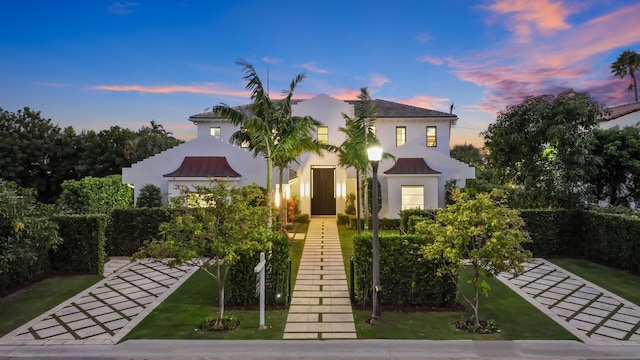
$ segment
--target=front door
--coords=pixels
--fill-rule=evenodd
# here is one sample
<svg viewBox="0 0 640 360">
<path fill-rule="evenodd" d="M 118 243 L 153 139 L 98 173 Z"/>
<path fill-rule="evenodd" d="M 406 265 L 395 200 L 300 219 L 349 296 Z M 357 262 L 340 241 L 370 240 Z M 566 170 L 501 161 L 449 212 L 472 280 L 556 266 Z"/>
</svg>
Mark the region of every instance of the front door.
<svg viewBox="0 0 640 360">
<path fill-rule="evenodd" d="M 312 167 L 311 175 L 312 179 L 311 190 L 311 215 L 336 215 L 335 183 L 335 167 L 328 168 L 326 167 Z"/>
</svg>

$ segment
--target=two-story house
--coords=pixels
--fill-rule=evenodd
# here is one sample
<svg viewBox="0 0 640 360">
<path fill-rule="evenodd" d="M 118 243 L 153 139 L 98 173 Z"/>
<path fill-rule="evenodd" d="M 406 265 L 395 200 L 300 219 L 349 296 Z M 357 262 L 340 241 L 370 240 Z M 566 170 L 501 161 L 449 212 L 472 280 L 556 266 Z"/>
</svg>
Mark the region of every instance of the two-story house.
<svg viewBox="0 0 640 360">
<path fill-rule="evenodd" d="M 381 186 L 382 200 L 381 217 L 397 218 L 400 210 L 408 208 L 435 208 L 445 206 L 445 183 L 454 178 L 459 186 L 465 186 L 465 180 L 475 178 L 475 169 L 450 157 L 450 131 L 458 119 L 456 115 L 383 100 L 373 100 L 377 110 L 377 116 L 374 131 L 384 150 L 394 156 L 396 160 L 381 160 L 378 175 Z M 239 186 L 255 183 L 266 187 L 266 161 L 262 158 L 254 158 L 248 149 L 228 143 L 228 139 L 239 129 L 214 113 L 210 112 L 191 116 L 189 120 L 197 125 L 197 135 L 195 139 L 123 169 L 123 182 L 135 185 L 135 198 L 144 184 L 154 184 L 170 197 L 177 194 L 176 186 L 189 186 L 208 183 L 210 178 L 223 178 L 234 182 Z M 299 198 L 302 212 L 312 215 L 333 215 L 344 212 L 347 194 L 356 192 L 356 170 L 339 166 L 337 155 L 329 153 L 321 155 L 305 153 L 284 174 L 284 193 Z M 354 105 L 357 101 L 342 101 L 323 94 L 310 99 L 293 101 L 292 110 L 294 115 L 311 116 L 322 124 L 317 129 L 317 140 L 338 146 L 345 140 L 345 135 L 338 129 L 346 124 L 342 114 L 354 117 Z M 278 170 L 274 169 L 274 190 L 278 190 Z"/>
</svg>

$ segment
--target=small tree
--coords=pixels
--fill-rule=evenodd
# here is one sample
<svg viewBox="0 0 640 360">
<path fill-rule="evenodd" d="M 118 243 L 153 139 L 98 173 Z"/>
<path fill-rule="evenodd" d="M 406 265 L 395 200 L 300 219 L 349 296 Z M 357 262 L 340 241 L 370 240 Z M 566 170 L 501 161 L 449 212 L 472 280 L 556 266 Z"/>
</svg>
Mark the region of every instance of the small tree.
<svg viewBox="0 0 640 360">
<path fill-rule="evenodd" d="M 270 212 L 264 201 L 264 193 L 258 186 L 253 185 L 242 188 L 233 187 L 223 180 L 214 180 L 207 186 L 199 186 L 192 190 L 185 187 L 181 188 L 181 196 L 172 199 L 171 207 L 182 210 L 181 214 L 175 217 L 169 222 L 160 225 L 160 238 L 150 242 L 134 255 L 133 259 L 151 258 L 172 267 L 184 265 L 197 266 L 216 281 L 219 297 L 218 313 L 213 328 L 222 328 L 224 316 L 225 286 L 229 269 L 238 259 L 240 254 L 263 247 L 267 237 L 265 225 Z M 187 203 L 200 206 L 186 208 Z"/>
<path fill-rule="evenodd" d="M 523 243 L 530 241 L 528 234 L 523 230 L 524 222 L 520 217 L 518 211 L 507 207 L 501 194 L 495 191 L 490 194 L 484 193 L 478 194 L 474 199 L 457 189 L 452 193 L 453 204 L 437 213 L 435 221 L 426 220 L 416 225 L 416 232 L 427 236 L 433 241 L 424 247 L 424 252 L 427 258 L 440 262 L 438 276 L 452 276 L 455 282 L 461 273 L 465 274 L 473 289 L 472 299 L 460 292 L 461 296 L 473 309 L 472 319 L 476 327 L 480 327 L 478 310 L 480 295 L 487 295 L 490 288 L 485 279 L 503 272 L 522 272 L 524 263 L 530 258 L 531 253 L 522 247 Z"/>
<path fill-rule="evenodd" d="M 152 184 L 146 184 L 141 188 L 140 193 L 136 201 L 136 207 L 141 208 L 145 208 L 162 207 L 162 196 L 160 188 Z"/>
</svg>

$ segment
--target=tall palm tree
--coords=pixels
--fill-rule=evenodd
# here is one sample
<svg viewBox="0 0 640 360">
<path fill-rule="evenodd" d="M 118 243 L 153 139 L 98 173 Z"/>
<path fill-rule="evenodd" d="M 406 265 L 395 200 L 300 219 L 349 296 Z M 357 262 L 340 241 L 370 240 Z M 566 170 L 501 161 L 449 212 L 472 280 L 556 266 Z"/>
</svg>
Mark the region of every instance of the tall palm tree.
<svg viewBox="0 0 640 360">
<path fill-rule="evenodd" d="M 297 161 L 298 156 L 305 152 L 313 152 L 317 154 L 321 154 L 321 150 L 326 148 L 313 137 L 314 132 L 321 123 L 309 116 L 293 116 L 283 121 L 280 125 L 278 131 L 280 135 L 273 153 L 274 164 L 279 170 L 279 196 L 281 207 L 281 216 L 284 222 L 286 220 L 287 212 L 283 189 L 283 172 L 288 168 L 290 164 Z"/>
<path fill-rule="evenodd" d="M 634 91 L 635 98 L 635 102 L 638 102 L 638 91 L 637 87 L 636 74 L 640 69 L 640 54 L 633 50 L 627 49 L 619 55 L 615 62 L 611 63 L 611 70 L 614 75 L 618 77 L 623 78 L 628 74 L 632 79 L 632 83 L 628 87 L 628 91 Z"/>
<path fill-rule="evenodd" d="M 368 92 L 367 88 L 361 88 L 361 92 L 357 99 L 361 100 L 354 105 L 356 115 L 352 118 L 343 113 L 343 117 L 346 122 L 344 127 L 338 129 L 345 134 L 346 138 L 344 142 L 338 147 L 331 147 L 332 150 L 338 154 L 339 160 L 338 165 L 346 167 L 353 167 L 356 171 L 357 219 L 357 230 L 359 234 L 361 230 L 360 218 L 361 210 L 360 204 L 363 192 L 361 190 L 361 174 L 368 174 L 369 168 L 369 161 L 367 155 L 367 147 L 378 142 L 375 134 L 372 129 L 375 125 L 376 111 L 375 107 Z M 383 156 L 388 159 L 391 155 L 386 153 Z M 365 204 L 365 212 L 368 207 Z M 366 212 L 364 217 L 367 218 Z"/>
<path fill-rule="evenodd" d="M 288 90 L 283 91 L 284 99 L 276 102 L 272 101 L 268 93 L 253 66 L 245 61 L 238 61 L 237 64 L 243 66 L 243 79 L 246 83 L 245 88 L 250 91 L 251 103 L 247 114 L 240 109 L 233 108 L 223 103 L 214 107 L 213 111 L 224 118 L 228 119 L 232 124 L 241 128 L 232 135 L 230 141 L 237 145 L 248 144 L 248 149 L 253 153 L 254 157 L 260 156 L 264 157 L 267 163 L 267 193 L 266 200 L 269 205 L 269 217 L 267 227 L 271 229 L 273 218 L 273 186 L 272 182 L 274 154 L 278 154 L 276 148 L 280 140 L 281 135 L 279 131 L 281 124 L 291 118 L 291 98 L 296 87 L 305 77 L 304 73 L 297 74 L 292 81 Z"/>
</svg>

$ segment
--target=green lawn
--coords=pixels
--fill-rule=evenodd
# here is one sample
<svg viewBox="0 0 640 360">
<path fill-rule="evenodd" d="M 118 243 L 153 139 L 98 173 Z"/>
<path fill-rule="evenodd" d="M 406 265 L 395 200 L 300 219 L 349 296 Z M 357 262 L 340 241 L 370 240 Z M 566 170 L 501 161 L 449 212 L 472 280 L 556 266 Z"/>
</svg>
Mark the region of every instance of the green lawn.
<svg viewBox="0 0 640 360">
<path fill-rule="evenodd" d="M 563 258 L 547 259 L 551 262 L 581 277 L 630 301 L 640 306 L 640 277 L 629 273 L 614 269 L 585 260 L 581 259 Z"/>
<path fill-rule="evenodd" d="M 89 287 L 103 278 L 97 275 L 73 275 L 71 276 L 61 276 L 45 279 L 0 299 L 0 336 L 5 335 L 25 323 Z"/>
<path fill-rule="evenodd" d="M 267 329 L 259 331 L 259 310 L 249 310 L 225 309 L 225 315 L 236 315 L 240 321 L 240 326 L 233 331 L 209 332 L 198 330 L 199 326 L 205 317 L 217 311 L 217 291 L 214 280 L 203 271 L 199 270 L 173 293 L 123 339 L 236 339 L 282 339 L 287 315 L 287 310 L 270 310 L 265 313 L 265 323 Z"/>
</svg>

